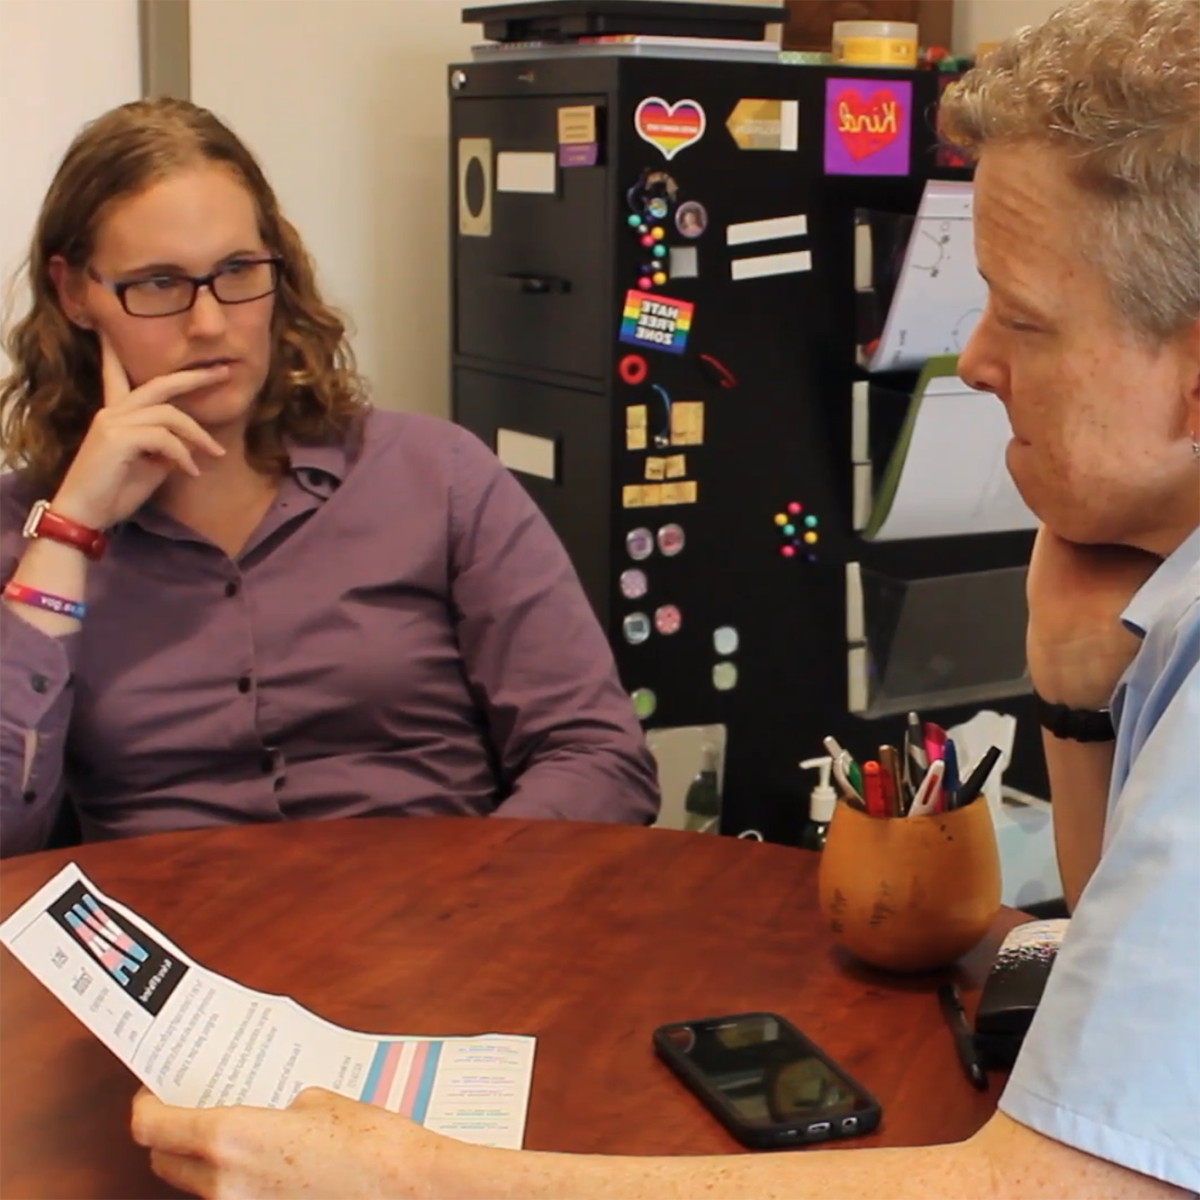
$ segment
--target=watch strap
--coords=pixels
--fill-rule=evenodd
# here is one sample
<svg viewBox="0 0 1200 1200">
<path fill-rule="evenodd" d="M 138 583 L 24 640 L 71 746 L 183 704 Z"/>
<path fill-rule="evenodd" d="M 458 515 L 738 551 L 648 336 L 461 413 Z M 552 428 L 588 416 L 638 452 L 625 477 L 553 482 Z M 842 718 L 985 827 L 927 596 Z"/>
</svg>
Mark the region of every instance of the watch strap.
<svg viewBox="0 0 1200 1200">
<path fill-rule="evenodd" d="M 101 558 L 107 549 L 107 537 L 103 531 L 93 529 L 51 511 L 49 500 L 39 500 L 31 508 L 23 533 L 26 539 L 43 538 L 71 546 L 79 550 L 93 561 Z"/>
<path fill-rule="evenodd" d="M 1035 691 L 1034 698 L 1038 720 L 1042 727 L 1059 739 L 1087 743 L 1100 743 L 1114 741 L 1115 731 L 1110 711 L 1106 708 L 1097 710 L 1078 709 L 1062 704 L 1048 702 Z"/>
</svg>

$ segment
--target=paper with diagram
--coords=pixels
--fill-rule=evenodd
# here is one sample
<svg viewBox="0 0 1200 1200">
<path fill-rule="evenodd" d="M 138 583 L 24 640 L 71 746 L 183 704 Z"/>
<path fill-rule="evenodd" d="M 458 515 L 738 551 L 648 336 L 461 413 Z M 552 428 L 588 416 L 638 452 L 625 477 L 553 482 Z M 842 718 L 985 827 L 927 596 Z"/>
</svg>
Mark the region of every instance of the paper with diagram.
<svg viewBox="0 0 1200 1200">
<path fill-rule="evenodd" d="M 325 1021 L 289 998 L 254 991 L 198 965 L 155 928 L 99 890 L 74 864 L 68 865 L 0 925 L 0 942 L 160 1099 L 171 1104 L 201 1108 L 236 1104 L 283 1108 L 306 1086 L 318 1086 L 407 1115 L 429 1129 L 469 1142 L 513 1149 L 522 1145 L 535 1046 L 533 1037 L 490 1034 L 465 1038 L 384 1037 L 347 1030 Z"/>
<path fill-rule="evenodd" d="M 926 184 L 881 335 L 865 364 L 871 372 L 918 369 L 932 356 L 961 354 L 986 302 L 986 286 L 975 264 L 972 221 L 973 185 L 969 182 L 931 181 Z"/>
<path fill-rule="evenodd" d="M 929 361 L 908 404 L 908 412 L 871 503 L 863 536 L 881 541 L 1036 529 L 1037 520 L 1017 491 L 1006 467 L 1005 452 L 1011 433 L 1005 410 L 995 397 L 968 387 L 957 376 L 954 356 L 940 356 Z"/>
</svg>

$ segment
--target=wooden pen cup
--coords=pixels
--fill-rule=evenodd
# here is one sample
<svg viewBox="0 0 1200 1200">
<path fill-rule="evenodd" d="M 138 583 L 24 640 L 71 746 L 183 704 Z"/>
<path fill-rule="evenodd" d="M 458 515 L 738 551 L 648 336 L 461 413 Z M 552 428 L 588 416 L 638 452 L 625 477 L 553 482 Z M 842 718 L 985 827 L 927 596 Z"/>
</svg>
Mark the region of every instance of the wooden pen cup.
<svg viewBox="0 0 1200 1200">
<path fill-rule="evenodd" d="M 839 801 L 829 827 L 819 869 L 819 903 L 823 915 L 836 940 L 853 956 L 873 966 L 896 972 L 918 972 L 948 966 L 977 945 L 988 932 L 1000 908 L 1001 878 L 995 830 L 986 800 L 982 797 L 963 808 L 942 814 L 907 818 L 872 817 Z"/>
</svg>

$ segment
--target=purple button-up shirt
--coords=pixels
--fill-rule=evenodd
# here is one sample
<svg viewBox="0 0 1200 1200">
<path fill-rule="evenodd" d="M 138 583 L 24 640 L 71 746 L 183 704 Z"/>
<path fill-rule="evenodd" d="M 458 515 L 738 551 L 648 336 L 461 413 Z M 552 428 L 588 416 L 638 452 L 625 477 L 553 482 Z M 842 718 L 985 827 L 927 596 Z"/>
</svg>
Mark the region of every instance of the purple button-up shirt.
<svg viewBox="0 0 1200 1200">
<path fill-rule="evenodd" d="M 90 568 L 83 627 L 69 637 L 51 638 L 0 605 L 0 853 L 28 852 L 45 844 L 66 787 L 89 840 L 227 823 L 382 814 L 484 814 L 650 823 L 659 806 L 654 767 L 603 636 L 559 540 L 524 490 L 476 437 L 443 420 L 371 410 L 357 448 L 291 446 L 291 463 L 273 505 L 236 560 L 149 505 L 114 531 L 106 558 Z M 33 499 L 21 475 L 0 478 L 0 578 L 7 581 L 23 551 L 22 526 Z"/>
</svg>

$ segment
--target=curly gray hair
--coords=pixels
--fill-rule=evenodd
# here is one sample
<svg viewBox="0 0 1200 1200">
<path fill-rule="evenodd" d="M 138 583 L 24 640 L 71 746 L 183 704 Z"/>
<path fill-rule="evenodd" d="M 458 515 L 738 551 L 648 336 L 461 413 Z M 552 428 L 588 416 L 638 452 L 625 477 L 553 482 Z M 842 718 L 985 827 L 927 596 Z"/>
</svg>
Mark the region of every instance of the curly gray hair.
<svg viewBox="0 0 1200 1200">
<path fill-rule="evenodd" d="M 1088 200 L 1078 227 L 1082 249 L 1108 278 L 1116 307 L 1138 333 L 1156 341 L 1168 338 L 1200 317 L 1200 2 L 1196 0 L 1078 0 L 1057 10 L 1043 25 L 1022 30 L 994 50 L 943 95 L 938 116 L 942 137 L 974 159 L 988 145 L 1032 141 L 1061 146 L 1070 157 L 1073 175 Z"/>
</svg>

